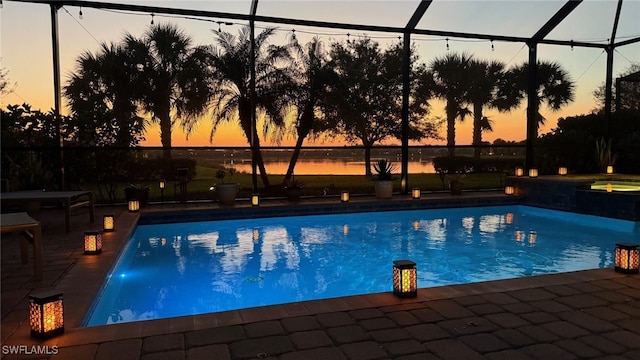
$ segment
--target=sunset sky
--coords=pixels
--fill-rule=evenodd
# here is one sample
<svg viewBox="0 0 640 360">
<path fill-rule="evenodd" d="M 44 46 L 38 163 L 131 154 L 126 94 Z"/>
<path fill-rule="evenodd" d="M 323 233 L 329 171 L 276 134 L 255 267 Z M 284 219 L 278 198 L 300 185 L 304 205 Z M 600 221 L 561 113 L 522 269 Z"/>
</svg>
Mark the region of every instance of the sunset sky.
<svg viewBox="0 0 640 360">
<path fill-rule="evenodd" d="M 50 10 L 48 5 L 4 0 L 0 13 L 0 67 L 6 69 L 14 92 L 0 99 L 0 106 L 26 102 L 36 109 L 47 110 L 53 108 L 53 89 Z M 539 1 L 444 1 L 435 0 L 416 28 L 423 29 L 528 37 L 534 34 L 566 2 L 553 0 Z M 76 58 L 84 51 L 96 52 L 100 42 L 119 42 L 126 31 L 138 37 L 147 29 L 152 18 L 151 14 L 120 12 L 87 8 L 82 9 L 83 17 L 79 19 L 80 7 L 64 6 L 58 13 L 62 79 L 65 84 L 74 68 Z M 347 23 L 401 27 L 405 26 L 420 0 L 386 1 L 338 1 L 304 0 L 291 1 L 261 0 L 258 7 L 258 15 Z M 549 120 L 541 134 L 554 128 L 559 117 L 589 113 L 595 107 L 592 92 L 605 81 L 606 53 L 600 49 L 538 45 L 538 59 L 559 62 L 568 72 L 576 85 L 575 101 L 556 114 L 543 107 L 540 112 Z M 481 59 L 502 61 L 511 67 L 527 61 L 527 46 L 520 43 L 493 42 L 482 40 L 443 38 L 435 36 L 413 35 L 412 40 L 416 46 L 422 62 L 429 63 L 435 58 L 450 52 L 468 52 Z M 617 0 L 587 1 L 577 7 L 547 38 L 551 39 L 606 43 L 611 35 Z M 368 36 L 384 46 L 397 40 L 401 34 L 379 33 L 360 33 L 338 29 L 323 29 L 256 23 L 258 30 L 272 25 L 280 30 L 272 43 L 285 43 L 294 29 L 298 40 L 303 43 L 318 35 L 328 47 L 331 42 Z M 210 121 L 204 117 L 187 141 L 179 127 L 174 128 L 173 144 L 192 146 L 246 146 L 246 140 L 235 123 L 221 127 L 209 143 Z M 222 30 L 235 33 L 247 23 L 223 19 L 196 20 L 155 14 L 154 23 L 173 22 L 193 38 L 196 44 L 211 44 L 219 26 L 215 21 L 232 21 L 233 25 L 221 25 Z M 482 135 L 484 140 L 492 141 L 496 139 L 521 140 L 525 137 L 525 104 L 507 115 L 487 110 L 486 115 L 493 120 L 494 132 Z M 251 0 L 219 1 L 115 1 L 111 2 L 248 14 Z M 621 41 L 640 36 L 640 0 L 624 0 L 616 40 Z M 614 54 L 614 77 L 628 69 L 632 62 L 640 62 L 640 43 L 617 48 Z M 471 121 L 457 125 L 457 144 L 471 144 Z M 145 145 L 159 146 L 159 128 L 150 126 Z M 444 116 L 444 103 L 432 100 L 432 116 Z M 334 145 L 329 140 L 306 145 Z M 423 144 L 442 144 L 438 141 L 427 140 Z M 289 145 L 295 141 L 289 137 L 282 144 Z M 265 138 L 263 145 L 273 145 Z M 447 135 L 442 127 L 441 136 Z"/>
</svg>

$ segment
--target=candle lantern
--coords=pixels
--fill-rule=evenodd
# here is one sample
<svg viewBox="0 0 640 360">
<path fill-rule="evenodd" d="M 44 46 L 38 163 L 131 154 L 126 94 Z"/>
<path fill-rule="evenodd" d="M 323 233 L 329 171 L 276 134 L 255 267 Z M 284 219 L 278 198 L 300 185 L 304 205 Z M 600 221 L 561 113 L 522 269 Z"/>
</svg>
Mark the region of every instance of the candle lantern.
<svg viewBox="0 0 640 360">
<path fill-rule="evenodd" d="M 510 185 L 506 185 L 504 190 L 506 195 L 513 195 L 514 193 L 514 186 Z"/>
<path fill-rule="evenodd" d="M 415 262 L 408 260 L 397 260 L 393 262 L 393 289 L 394 295 L 401 297 L 417 297 L 417 271 Z"/>
<path fill-rule="evenodd" d="M 131 199 L 133 200 L 129 200 L 128 205 L 128 210 L 131 212 L 138 212 L 139 210 L 139 201 L 135 199 Z"/>
<path fill-rule="evenodd" d="M 419 188 L 413 188 L 412 191 L 412 199 L 420 199 L 421 195 L 421 192 Z"/>
<path fill-rule="evenodd" d="M 101 253 L 102 249 L 102 233 L 99 231 L 86 231 L 84 234 L 84 254 L 97 254 Z"/>
<path fill-rule="evenodd" d="M 259 196 L 259 194 L 252 194 L 251 199 L 251 205 L 254 206 L 259 206 L 260 201 Z"/>
<path fill-rule="evenodd" d="M 524 175 L 524 171 L 522 167 L 516 167 L 515 170 L 515 175 L 518 177 L 520 177 Z"/>
<path fill-rule="evenodd" d="M 64 333 L 63 293 L 47 292 L 35 295 L 29 295 L 29 320 L 31 331 L 31 336 L 44 339 Z"/>
<path fill-rule="evenodd" d="M 342 190 L 341 193 L 341 202 L 349 202 L 350 195 L 348 190 Z"/>
<path fill-rule="evenodd" d="M 538 169 L 536 168 L 533 168 L 529 169 L 529 176 L 530 178 L 534 178 L 538 177 Z"/>
<path fill-rule="evenodd" d="M 639 244 L 623 243 L 617 243 L 615 250 L 615 257 L 614 261 L 615 263 L 614 270 L 617 272 L 633 274 L 634 273 L 639 273 L 639 261 L 640 263 Z"/>
<path fill-rule="evenodd" d="M 613 174 L 614 170 L 613 166 L 612 165 L 608 165 L 610 166 L 607 166 L 606 171 L 607 174 Z"/>
<path fill-rule="evenodd" d="M 114 231 L 115 227 L 115 215 L 113 214 L 106 214 L 104 215 L 103 216 L 103 231 L 106 232 L 110 232 Z"/>
<path fill-rule="evenodd" d="M 606 191 L 610 193 L 613 192 L 613 187 L 612 183 L 607 183 L 606 187 Z"/>
<path fill-rule="evenodd" d="M 160 179 L 162 180 L 159 180 L 159 187 L 161 190 L 165 189 L 166 183 L 164 179 Z"/>
<path fill-rule="evenodd" d="M 568 171 L 566 167 L 559 167 L 558 172 L 559 175 L 563 176 L 567 175 Z"/>
</svg>

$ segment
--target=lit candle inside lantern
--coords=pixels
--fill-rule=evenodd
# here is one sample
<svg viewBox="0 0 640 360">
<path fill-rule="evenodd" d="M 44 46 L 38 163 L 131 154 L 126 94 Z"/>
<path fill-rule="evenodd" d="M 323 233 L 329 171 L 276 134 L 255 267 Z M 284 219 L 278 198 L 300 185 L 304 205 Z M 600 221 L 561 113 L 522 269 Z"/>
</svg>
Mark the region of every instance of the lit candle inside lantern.
<svg viewBox="0 0 640 360">
<path fill-rule="evenodd" d="M 412 191 L 412 198 L 415 199 L 420 199 L 421 196 L 421 192 L 419 188 L 413 188 Z"/>
<path fill-rule="evenodd" d="M 536 168 L 533 168 L 529 169 L 529 176 L 530 178 L 534 178 L 538 177 L 538 169 Z"/>
<path fill-rule="evenodd" d="M 607 183 L 606 187 L 606 191 L 610 193 L 611 192 L 613 192 L 613 187 L 612 183 Z"/>
<path fill-rule="evenodd" d="M 259 194 L 252 194 L 251 201 L 252 206 L 259 206 L 259 202 L 260 202 L 259 198 Z"/>
<path fill-rule="evenodd" d="M 350 195 L 348 190 L 342 190 L 341 193 L 341 202 L 349 202 Z"/>
<path fill-rule="evenodd" d="M 558 172 L 559 175 L 563 176 L 567 175 L 568 171 L 566 167 L 559 167 Z"/>
<path fill-rule="evenodd" d="M 115 218 L 114 214 L 106 214 L 104 215 L 103 216 L 103 231 L 105 232 L 109 232 L 114 231 L 115 219 Z"/>
<path fill-rule="evenodd" d="M 128 210 L 131 212 L 138 212 L 139 210 L 139 201 L 134 199 L 128 202 Z"/>
<path fill-rule="evenodd" d="M 624 243 L 617 243 L 615 248 L 614 269 L 616 272 L 627 273 L 639 273 L 640 269 L 640 254 L 638 249 L 639 245 L 638 244 Z"/>
<path fill-rule="evenodd" d="M 48 338 L 60 334 L 64 332 L 64 319 L 63 298 L 62 293 L 48 292 L 29 296 L 29 322 L 31 330 L 31 336 L 42 338 Z"/>
<path fill-rule="evenodd" d="M 417 296 L 417 273 L 416 264 L 409 260 L 398 260 L 393 262 L 393 277 L 394 295 L 401 297 L 413 297 Z"/>
<path fill-rule="evenodd" d="M 613 166 L 612 165 L 608 165 L 610 166 L 607 166 L 606 171 L 607 174 L 613 174 L 614 170 Z"/>
<path fill-rule="evenodd" d="M 506 195 L 513 195 L 514 193 L 514 187 L 511 185 L 507 185 L 506 187 L 505 185 L 505 190 L 504 190 Z"/>
<path fill-rule="evenodd" d="M 102 233 L 99 231 L 86 231 L 84 234 L 84 254 L 99 254 L 102 250 Z"/>
<path fill-rule="evenodd" d="M 520 177 L 524 175 L 524 171 L 522 167 L 516 167 L 515 170 L 515 175 L 518 177 Z"/>
</svg>

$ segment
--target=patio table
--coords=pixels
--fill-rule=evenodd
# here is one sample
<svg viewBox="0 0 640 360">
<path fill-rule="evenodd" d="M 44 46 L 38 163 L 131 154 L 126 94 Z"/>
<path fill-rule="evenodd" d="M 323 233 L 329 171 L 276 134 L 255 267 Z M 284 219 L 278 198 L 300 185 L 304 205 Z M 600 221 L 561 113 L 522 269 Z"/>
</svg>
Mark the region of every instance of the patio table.
<svg viewBox="0 0 640 360">
<path fill-rule="evenodd" d="M 18 213 L 0 214 L 0 233 L 6 233 L 20 231 L 22 236 L 21 241 L 21 259 L 22 263 L 28 263 L 28 247 L 27 242 L 30 242 L 33 248 L 34 262 L 34 274 L 36 280 L 42 280 L 43 273 L 42 264 L 42 244 L 41 227 L 39 222 L 30 217 L 27 213 L 22 212 Z"/>
<path fill-rule="evenodd" d="M 70 232 L 70 223 L 71 209 L 82 206 L 88 205 L 89 211 L 90 222 L 94 224 L 94 197 L 92 191 L 24 191 L 8 192 L 0 194 L 0 196 L 2 203 L 15 203 L 51 201 L 59 201 L 63 202 L 65 211 L 65 226 L 66 232 Z M 87 200 L 79 200 L 80 198 L 86 196 Z"/>
</svg>

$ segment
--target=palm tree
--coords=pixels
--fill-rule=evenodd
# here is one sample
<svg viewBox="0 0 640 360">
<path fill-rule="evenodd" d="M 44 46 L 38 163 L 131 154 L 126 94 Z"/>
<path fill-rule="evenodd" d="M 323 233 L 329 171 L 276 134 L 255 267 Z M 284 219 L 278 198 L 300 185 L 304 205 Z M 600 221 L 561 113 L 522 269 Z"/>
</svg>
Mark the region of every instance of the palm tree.
<svg viewBox="0 0 640 360">
<path fill-rule="evenodd" d="M 574 100 L 575 92 L 575 87 L 568 74 L 558 63 L 554 62 L 538 61 L 537 66 L 536 97 L 538 110 L 544 101 L 548 109 L 555 112 Z M 511 106 L 515 102 L 516 105 L 528 96 L 528 86 L 529 76 L 528 63 L 524 63 L 509 70 L 503 80 L 503 85 L 499 86 L 498 98 L 495 103 L 498 108 L 503 108 Z M 544 125 L 546 118 L 538 111 L 537 115 L 536 130 L 540 125 Z"/>
<path fill-rule="evenodd" d="M 252 108 L 250 82 L 251 77 L 250 32 L 248 27 L 244 27 L 239 32 L 237 37 L 227 32 L 216 32 L 216 39 L 217 47 L 211 48 L 209 54 L 210 64 L 214 69 L 214 79 L 216 86 L 213 96 L 213 126 L 209 137 L 211 141 L 220 122 L 238 121 L 249 143 L 256 149 L 260 149 L 260 143 L 256 127 L 252 123 Z M 280 46 L 268 45 L 268 40 L 276 30 L 272 28 L 267 28 L 255 37 L 256 106 L 266 117 L 264 133 L 268 132 L 270 125 L 283 126 L 284 122 L 283 112 L 288 94 L 292 87 L 291 79 L 288 75 L 286 65 L 292 60 L 286 47 Z M 256 150 L 256 160 L 264 186 L 268 188 L 269 182 L 261 153 Z"/>
<path fill-rule="evenodd" d="M 492 128 L 488 118 L 483 115 L 484 108 L 496 108 L 501 111 L 508 111 L 517 104 L 512 102 L 509 107 L 497 107 L 496 103 L 499 86 L 503 84 L 503 79 L 505 75 L 505 67 L 503 63 L 498 61 L 486 61 L 473 59 L 470 62 L 468 69 L 470 73 L 470 85 L 467 95 L 467 101 L 472 104 L 474 117 L 473 132 L 474 157 L 479 160 L 481 152 L 480 146 L 482 142 L 482 131 L 492 131 Z"/>
<path fill-rule="evenodd" d="M 435 96 L 446 101 L 445 109 L 447 125 L 447 144 L 450 157 L 455 155 L 455 125 L 458 118 L 462 121 L 471 113 L 464 104 L 468 96 L 467 93 L 470 83 L 470 75 L 469 68 L 472 61 L 472 55 L 464 53 L 460 54 L 454 53 L 437 58 L 430 64 L 430 68 L 433 75 L 435 84 L 434 91 Z"/>
<path fill-rule="evenodd" d="M 170 157 L 172 127 L 180 119 L 184 127 L 190 130 L 193 122 L 207 112 L 213 93 L 211 81 L 212 75 L 212 69 L 208 63 L 208 52 L 206 46 L 193 46 L 191 38 L 172 24 L 157 24 L 150 26 L 140 39 L 126 33 L 124 40 L 126 50 L 130 56 L 130 60 L 136 67 L 145 81 L 144 88 L 141 98 L 141 104 L 147 112 L 152 115 L 152 120 L 160 123 L 161 141 L 165 157 Z"/>
<path fill-rule="evenodd" d="M 86 129 L 77 129 L 80 133 L 74 135 L 85 141 L 91 141 L 96 138 L 96 128 L 102 143 L 92 143 L 96 145 L 113 144 L 123 146 L 136 145 L 145 127 L 144 119 L 137 115 L 138 85 L 138 72 L 128 64 L 126 51 L 118 44 L 101 43 L 99 51 L 95 55 L 88 51 L 81 54 L 76 60 L 76 68 L 63 90 L 64 95 L 68 99 L 71 110 L 75 118 L 84 118 L 89 125 Z M 83 130 L 89 133 L 82 134 Z"/>
<path fill-rule="evenodd" d="M 291 48 L 297 57 L 299 67 L 294 75 L 296 82 L 296 86 L 293 92 L 291 100 L 296 114 L 294 124 L 297 137 L 294 151 L 291 158 L 290 163 L 284 178 L 284 183 L 288 182 L 291 178 L 304 141 L 307 137 L 320 129 L 321 125 L 318 120 L 317 115 L 319 111 L 319 105 L 324 100 L 327 84 L 336 81 L 335 75 L 331 69 L 326 66 L 327 60 L 319 37 L 315 37 L 303 48 L 295 39 L 291 43 Z"/>
</svg>

